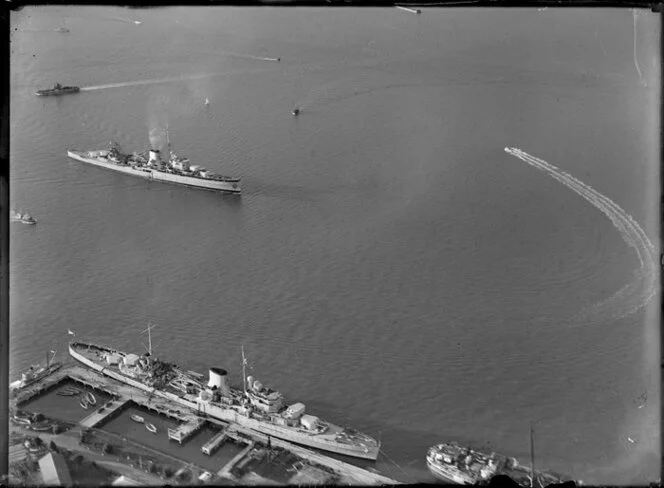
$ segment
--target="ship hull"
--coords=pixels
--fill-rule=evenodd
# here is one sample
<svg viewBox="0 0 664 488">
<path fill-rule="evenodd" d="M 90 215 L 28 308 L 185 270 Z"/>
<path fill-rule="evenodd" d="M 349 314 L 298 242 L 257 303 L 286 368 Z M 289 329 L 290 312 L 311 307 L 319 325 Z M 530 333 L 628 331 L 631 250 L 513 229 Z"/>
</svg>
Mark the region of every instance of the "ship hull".
<svg viewBox="0 0 664 488">
<path fill-rule="evenodd" d="M 68 88 L 70 89 L 66 89 L 54 91 L 39 91 L 35 92 L 36 97 L 37 96 L 58 96 L 75 93 L 77 93 L 81 90 L 78 88 Z"/>
<path fill-rule="evenodd" d="M 326 439 L 324 434 L 309 434 L 305 433 L 299 434 L 277 425 L 250 418 L 230 408 L 225 408 L 200 401 L 191 401 L 175 394 L 148 386 L 137 380 L 115 371 L 91 360 L 75 350 L 70 343 L 69 352 L 72 357 L 86 366 L 104 375 L 152 394 L 179 404 L 187 408 L 196 410 L 216 419 L 237 424 L 255 431 L 290 442 L 301 445 L 352 457 L 373 460 L 377 459 L 379 451 L 378 447 L 369 446 L 367 449 L 347 447 L 339 443 Z"/>
<path fill-rule="evenodd" d="M 427 466 L 430 472 L 438 479 L 447 483 L 451 483 L 463 485 L 470 485 L 474 484 L 471 480 L 464 476 L 460 473 L 451 472 L 450 470 L 443 469 L 439 466 L 427 460 Z"/>
<path fill-rule="evenodd" d="M 137 168 L 130 166 L 125 166 L 102 160 L 92 157 L 87 157 L 81 152 L 68 150 L 67 155 L 73 159 L 100 167 L 122 173 L 164 183 L 168 183 L 195 188 L 221 192 L 239 194 L 241 190 L 238 184 L 238 180 L 231 181 L 209 180 L 201 178 L 191 177 L 158 171 L 147 168 Z"/>
</svg>

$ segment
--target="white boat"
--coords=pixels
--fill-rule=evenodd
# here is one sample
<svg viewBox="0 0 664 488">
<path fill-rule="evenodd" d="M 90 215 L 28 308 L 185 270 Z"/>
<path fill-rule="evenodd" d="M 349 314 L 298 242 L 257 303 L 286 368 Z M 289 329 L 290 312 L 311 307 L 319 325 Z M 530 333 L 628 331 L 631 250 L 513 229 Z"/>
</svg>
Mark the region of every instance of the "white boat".
<svg viewBox="0 0 664 488">
<path fill-rule="evenodd" d="M 89 406 L 85 398 L 80 398 L 79 403 L 82 408 L 87 410 L 89 407 Z"/>
<path fill-rule="evenodd" d="M 64 389 L 66 390 L 63 390 L 56 392 L 56 395 L 65 396 L 73 396 L 77 395 L 77 393 L 69 390 Z"/>
<path fill-rule="evenodd" d="M 170 155 L 166 161 L 162 159 L 160 151 L 156 149 L 130 155 L 122 154 L 115 144 L 111 144 L 111 148 L 107 150 L 79 151 L 69 149 L 67 153 L 70 158 L 97 166 L 123 173 L 160 182 L 176 184 L 203 189 L 239 194 L 241 191 L 239 178 L 218 175 L 200 166 L 191 164 L 188 158 L 178 156 L 170 150 L 170 143 L 168 151 Z"/>
<path fill-rule="evenodd" d="M 205 104 L 206 106 L 210 104 L 210 102 L 208 98 L 205 99 Z"/>
<path fill-rule="evenodd" d="M 38 222 L 30 215 L 27 212 L 22 214 L 11 209 L 10 214 L 10 220 L 13 222 L 18 222 L 23 223 L 29 225 L 33 225 Z"/>
<path fill-rule="evenodd" d="M 131 420 L 132 420 L 138 423 L 144 423 L 144 418 L 140 416 L 135 414 L 131 414 L 130 416 Z"/>
<path fill-rule="evenodd" d="M 85 397 L 86 401 L 91 405 L 96 405 L 97 402 L 95 397 L 93 393 L 91 392 L 86 392 Z"/>
<path fill-rule="evenodd" d="M 147 430 L 151 432 L 156 434 L 157 433 L 157 429 L 154 425 L 150 423 L 146 423 L 145 426 Z"/>
</svg>

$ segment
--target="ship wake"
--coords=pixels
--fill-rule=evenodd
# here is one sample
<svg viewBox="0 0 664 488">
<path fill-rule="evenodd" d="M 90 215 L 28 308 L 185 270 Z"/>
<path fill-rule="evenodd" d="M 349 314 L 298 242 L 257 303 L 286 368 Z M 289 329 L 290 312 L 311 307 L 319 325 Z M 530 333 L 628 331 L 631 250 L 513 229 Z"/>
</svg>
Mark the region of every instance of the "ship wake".
<svg viewBox="0 0 664 488">
<path fill-rule="evenodd" d="M 189 76 L 173 77 L 157 79 L 123 82 L 99 85 L 85 87 L 81 87 L 80 91 L 89 91 L 136 86 L 153 85 L 171 83 L 182 82 L 210 78 L 217 76 L 221 76 L 225 73 L 213 73 L 211 74 L 201 74 Z"/>
<path fill-rule="evenodd" d="M 656 292 L 656 281 L 657 275 L 655 261 L 653 255 L 655 249 L 644 230 L 640 226 L 627 212 L 609 198 L 568 173 L 545 161 L 535 157 L 517 148 L 506 147 L 505 151 L 511 155 L 546 173 L 586 200 L 608 217 L 623 239 L 635 252 L 641 265 L 635 272 L 635 279 L 606 299 L 587 308 L 578 313 L 575 318 L 587 322 L 614 320 L 632 314 L 645 306 Z"/>
</svg>

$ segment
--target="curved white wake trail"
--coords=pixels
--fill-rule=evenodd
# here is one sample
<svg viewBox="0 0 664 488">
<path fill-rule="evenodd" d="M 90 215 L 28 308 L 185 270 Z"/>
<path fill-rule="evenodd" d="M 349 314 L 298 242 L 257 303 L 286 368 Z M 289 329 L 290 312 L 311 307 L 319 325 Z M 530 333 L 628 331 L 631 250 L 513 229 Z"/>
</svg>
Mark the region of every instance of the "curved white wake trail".
<svg viewBox="0 0 664 488">
<path fill-rule="evenodd" d="M 553 165 L 520 150 L 515 148 L 505 148 L 507 152 L 538 168 L 543 170 L 587 200 L 607 215 L 622 234 L 628 244 L 634 248 L 642 262 L 642 267 L 644 258 L 652 260 L 652 256 L 650 252 L 654 247 L 645 232 L 632 217 L 613 201 L 578 179 Z"/>
<path fill-rule="evenodd" d="M 506 152 L 545 172 L 581 196 L 605 214 L 620 233 L 623 239 L 636 253 L 640 262 L 641 279 L 637 282 L 628 284 L 609 298 L 596 305 L 595 308 L 614 302 L 629 292 L 635 295 L 638 300 L 637 304 L 629 309 L 622 312 L 621 316 L 632 313 L 644 306 L 656 293 L 656 282 L 655 263 L 652 252 L 654 248 L 646 233 L 632 217 L 612 200 L 570 174 L 545 161 L 535 157 L 519 149 L 506 147 Z M 643 292 L 639 291 L 642 280 L 644 287 Z"/>
<path fill-rule="evenodd" d="M 633 47 L 633 58 L 636 69 L 640 79 L 641 83 L 645 86 L 645 82 L 642 75 L 638 62 L 637 51 L 637 10 L 633 8 L 633 30 L 634 34 Z"/>
</svg>

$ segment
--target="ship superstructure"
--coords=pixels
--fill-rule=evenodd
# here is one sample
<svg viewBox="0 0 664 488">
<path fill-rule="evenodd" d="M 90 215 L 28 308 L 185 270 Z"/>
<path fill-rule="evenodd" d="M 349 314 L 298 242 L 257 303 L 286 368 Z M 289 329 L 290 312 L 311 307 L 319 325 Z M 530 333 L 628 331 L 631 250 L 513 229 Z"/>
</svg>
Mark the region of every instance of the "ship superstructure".
<svg viewBox="0 0 664 488">
<path fill-rule="evenodd" d="M 235 388 L 229 385 L 227 372 L 220 368 L 210 368 L 206 384 L 202 375 L 181 369 L 175 365 L 155 358 L 150 352 L 143 355 L 129 354 L 107 347 L 79 341 L 69 344 L 70 355 L 83 364 L 107 376 L 181 405 L 198 411 L 200 415 L 235 423 L 270 436 L 294 443 L 349 456 L 373 460 L 377 459 L 380 447 L 376 440 L 365 434 L 329 423 L 307 413 L 305 405 L 299 402 L 287 405 L 281 393 L 266 387 L 251 376 L 244 376 L 244 389 Z"/>
<path fill-rule="evenodd" d="M 240 178 L 218 175 L 201 166 L 191 164 L 188 158 L 179 156 L 170 150 L 170 143 L 167 158 L 162 158 L 161 152 L 157 149 L 152 149 L 139 153 L 134 153 L 130 155 L 122 153 L 117 145 L 111 142 L 109 149 L 88 151 L 68 150 L 67 153 L 70 158 L 80 161 L 116 171 L 157 181 L 176 184 L 205 189 L 240 194 Z"/>
</svg>

